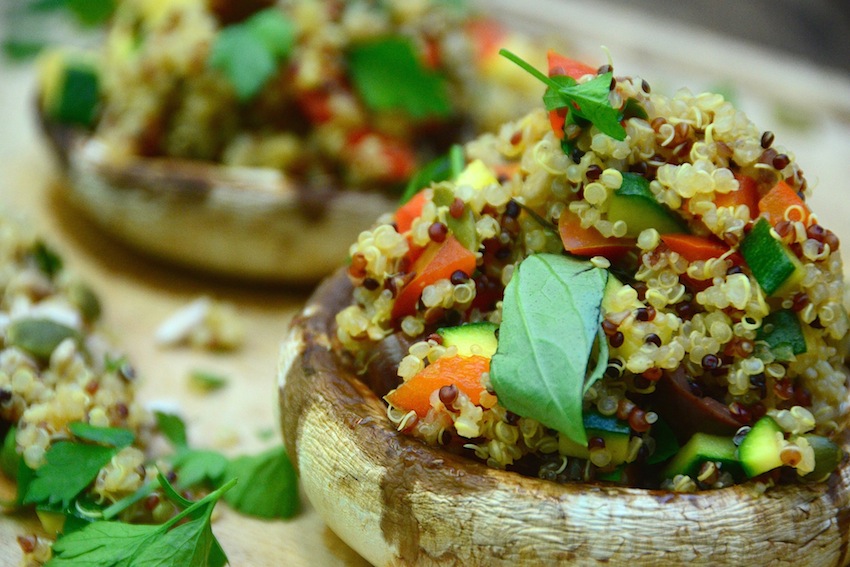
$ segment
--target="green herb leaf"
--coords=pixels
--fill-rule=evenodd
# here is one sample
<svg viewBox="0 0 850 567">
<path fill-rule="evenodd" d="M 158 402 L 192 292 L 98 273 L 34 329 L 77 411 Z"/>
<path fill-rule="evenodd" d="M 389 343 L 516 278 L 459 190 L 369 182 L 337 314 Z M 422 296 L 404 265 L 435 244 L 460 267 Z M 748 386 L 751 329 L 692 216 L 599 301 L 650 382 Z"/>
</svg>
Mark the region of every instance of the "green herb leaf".
<svg viewBox="0 0 850 567">
<path fill-rule="evenodd" d="M 185 424 L 181 418 L 174 414 L 159 411 L 155 411 L 155 416 L 159 430 L 172 444 L 177 449 L 184 449 L 188 447 L 188 443 Z"/>
<path fill-rule="evenodd" d="M 101 25 L 106 23 L 112 15 L 116 6 L 115 0 L 65 0 L 67 8 L 73 13 L 79 22 L 84 25 L 93 27 Z"/>
<path fill-rule="evenodd" d="M 239 478 L 239 485 L 225 496 L 226 502 L 241 513 L 262 518 L 290 518 L 298 512 L 299 505 L 296 473 L 283 446 L 278 446 L 256 456 L 243 456 L 232 460 L 226 471 L 226 478 Z"/>
<path fill-rule="evenodd" d="M 232 481 L 192 505 L 162 525 L 135 525 L 118 522 L 97 521 L 73 533 L 60 537 L 53 546 L 54 557 L 46 564 L 50 567 L 59 567 L 83 565 L 90 567 L 115 567 L 144 566 L 175 567 L 187 565 L 209 565 L 213 567 L 220 567 L 228 561 L 211 531 L 210 517 L 215 504 L 236 482 Z M 193 519 L 181 524 L 187 517 Z"/>
<path fill-rule="evenodd" d="M 500 328 L 498 349 L 491 362 L 491 381 L 501 403 L 512 412 L 535 419 L 543 424 L 560 432 L 576 443 L 586 445 L 587 439 L 582 419 L 582 399 L 591 351 L 601 323 L 601 301 L 608 273 L 588 262 L 553 254 L 534 254 L 520 263 L 505 291 L 502 323 Z"/>
<path fill-rule="evenodd" d="M 280 61 L 289 55 L 295 42 L 296 32 L 294 24 L 277 8 L 269 8 L 259 12 L 242 22 L 228 26 L 221 30 L 211 50 L 209 64 L 224 73 L 234 87 L 238 98 L 244 101 L 250 99 L 257 94 L 274 74 Z"/>
<path fill-rule="evenodd" d="M 190 384 L 197 389 L 207 392 L 220 389 L 227 385 L 227 378 L 218 374 L 201 370 L 193 370 L 189 376 Z"/>
<path fill-rule="evenodd" d="M 420 191 L 433 183 L 437 183 L 457 177 L 464 168 L 466 162 L 461 144 L 453 144 L 448 153 L 435 159 L 419 169 L 410 179 L 400 200 L 400 204 L 404 204 Z"/>
<path fill-rule="evenodd" d="M 613 75 L 610 71 L 591 80 L 580 84 L 569 76 L 559 76 L 549 77 L 508 50 L 502 49 L 499 53 L 507 58 L 546 84 L 548 88 L 543 98 L 546 110 L 568 109 L 568 117 L 584 119 L 591 122 L 602 132 L 617 140 L 625 140 L 626 132 L 620 122 L 620 113 L 611 106 L 608 96 Z"/>
<path fill-rule="evenodd" d="M 31 253 L 34 260 L 39 269 L 51 279 L 62 270 L 63 265 L 62 258 L 42 241 L 38 240 L 34 245 Z"/>
<path fill-rule="evenodd" d="M 425 68 L 417 58 L 410 40 L 402 37 L 391 37 L 354 46 L 349 53 L 348 60 L 352 81 L 361 98 L 367 106 L 376 111 L 389 110 L 401 110 L 418 119 L 433 116 L 444 117 L 452 114 L 452 107 L 448 96 L 444 79 L 440 75 Z"/>
<path fill-rule="evenodd" d="M 17 452 L 16 437 L 16 427 L 12 426 L 8 430 L 4 439 L 2 449 L 0 452 L 0 468 L 6 476 L 14 480 L 17 478 L 21 460 L 21 455 Z"/>
<path fill-rule="evenodd" d="M 197 450 L 187 449 L 178 453 L 173 462 L 177 476 L 177 485 L 181 488 L 195 487 L 205 483 L 217 485 L 223 478 L 228 465 L 228 459 L 220 453 L 210 450 Z"/>
<path fill-rule="evenodd" d="M 93 481 L 102 467 L 106 465 L 121 449 L 113 447 L 61 441 L 51 445 L 45 456 L 47 463 L 35 470 L 35 477 L 31 480 L 23 500 L 24 504 L 42 503 L 53 504 L 61 502 L 64 508 Z"/>
</svg>

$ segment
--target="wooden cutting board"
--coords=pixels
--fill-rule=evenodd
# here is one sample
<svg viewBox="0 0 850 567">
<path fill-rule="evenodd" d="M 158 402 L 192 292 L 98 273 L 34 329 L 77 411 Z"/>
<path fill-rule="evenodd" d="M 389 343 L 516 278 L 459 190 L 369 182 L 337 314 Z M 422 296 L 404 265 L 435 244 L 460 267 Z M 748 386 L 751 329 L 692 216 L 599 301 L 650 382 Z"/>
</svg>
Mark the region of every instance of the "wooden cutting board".
<svg viewBox="0 0 850 567">
<path fill-rule="evenodd" d="M 188 423 L 191 444 L 238 454 L 255 452 L 279 440 L 276 412 L 276 359 L 288 322 L 309 295 L 309 289 L 291 289 L 279 286 L 251 287 L 184 272 L 126 250 L 88 224 L 63 199 L 63 184 L 36 128 L 32 110 L 34 74 L 30 66 L 15 67 L 0 63 L 0 208 L 25 216 L 64 258 L 66 266 L 83 277 L 101 296 L 105 310 L 103 323 L 134 363 L 140 376 L 139 396 L 146 402 L 168 402 L 179 406 Z M 609 47 L 618 73 L 640 75 L 665 92 L 686 84 L 694 91 L 721 87 L 730 92 L 760 126 L 775 131 L 777 143 L 793 150 L 816 190 L 811 204 L 824 223 L 850 245 L 850 81 L 844 77 L 695 30 L 653 22 L 652 35 L 637 14 L 621 11 L 616 15 L 601 6 L 563 0 L 516 3 L 509 0 L 493 0 L 493 10 L 501 11 L 509 22 L 535 32 L 552 32 L 552 22 L 559 22 L 559 38 L 569 38 L 576 54 L 592 62 L 606 62 L 600 44 Z M 327 529 L 305 499 L 301 515 L 290 521 L 257 521 L 221 507 L 213 528 L 234 565 L 351 566 L 367 564 Z M 214 354 L 186 349 L 160 349 L 154 344 L 154 330 L 167 316 L 202 294 L 235 304 L 248 332 L 244 348 L 231 354 Z M 0 515 L 0 567 L 17 565 L 21 556 L 15 537 L 39 530 L 37 522 L 28 515 Z M 230 382 L 226 389 L 202 396 L 188 387 L 187 375 L 196 368 L 229 376 Z M 605 29 L 585 27 L 588 21 L 606 21 Z M 15 487 L 0 483 L 0 493 L 10 494 Z M 660 48 L 665 45 L 678 45 L 675 51 Z"/>
</svg>

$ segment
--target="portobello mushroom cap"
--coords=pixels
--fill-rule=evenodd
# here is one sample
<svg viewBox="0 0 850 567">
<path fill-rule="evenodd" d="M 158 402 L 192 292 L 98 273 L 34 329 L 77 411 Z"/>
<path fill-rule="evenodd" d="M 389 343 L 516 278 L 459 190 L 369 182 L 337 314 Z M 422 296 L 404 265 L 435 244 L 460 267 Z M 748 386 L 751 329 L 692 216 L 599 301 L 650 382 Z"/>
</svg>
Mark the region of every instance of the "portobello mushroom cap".
<svg viewBox="0 0 850 567">
<path fill-rule="evenodd" d="M 501 470 L 436 449 L 396 431 L 388 419 L 384 402 L 353 373 L 346 360 L 335 351 L 335 314 L 349 303 L 352 289 L 343 269 L 324 282 L 293 321 L 281 351 L 278 373 L 283 437 L 307 496 L 327 525 L 350 546 L 375 565 L 504 565 L 552 563 L 673 566 L 685 564 L 740 565 L 847 565 L 850 560 L 850 464 L 846 458 L 826 482 L 775 486 L 761 494 L 754 482 L 711 491 L 681 493 L 591 484 L 560 484 Z M 850 438 L 839 440 L 845 451 L 850 449 Z"/>
<path fill-rule="evenodd" d="M 270 168 L 231 167 L 209 162 L 170 158 L 131 157 L 116 162 L 102 142 L 85 130 L 52 121 L 41 113 L 42 126 L 66 175 L 68 200 L 104 231 L 138 251 L 180 265 L 210 273 L 247 280 L 273 282 L 312 283 L 332 272 L 346 257 L 349 244 L 382 213 L 392 209 L 397 201 L 379 192 L 357 192 L 328 187 L 323 189 L 299 187 L 278 170 Z"/>
</svg>

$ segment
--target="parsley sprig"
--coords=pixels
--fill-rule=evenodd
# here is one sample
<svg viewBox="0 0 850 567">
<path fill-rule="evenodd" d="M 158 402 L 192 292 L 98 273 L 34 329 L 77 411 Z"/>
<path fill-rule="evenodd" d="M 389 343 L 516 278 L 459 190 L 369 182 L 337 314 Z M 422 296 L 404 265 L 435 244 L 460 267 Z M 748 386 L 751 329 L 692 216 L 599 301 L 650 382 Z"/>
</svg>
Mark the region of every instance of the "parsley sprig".
<svg viewBox="0 0 850 567">
<path fill-rule="evenodd" d="M 621 116 L 619 111 L 612 106 L 608 97 L 613 76 L 611 72 L 602 74 L 587 82 L 579 83 L 570 76 L 557 76 L 549 77 L 510 51 L 502 49 L 500 54 L 521 67 L 548 86 L 543 98 L 546 110 L 566 109 L 568 113 L 568 122 L 577 118 L 591 122 L 602 132 L 619 141 L 625 140 L 626 132 L 620 122 Z"/>
<path fill-rule="evenodd" d="M 227 558 L 211 530 L 211 515 L 216 502 L 238 482 L 234 478 L 200 500 L 191 504 L 165 523 L 158 525 L 136 525 L 102 520 L 93 522 L 79 530 L 59 538 L 53 547 L 54 557 L 47 563 L 47 567 L 59 567 L 84 564 L 93 567 L 141 565 L 208 565 L 212 567 L 221 567 L 227 563 Z M 163 476 L 159 474 L 159 481 L 164 486 L 172 489 L 166 493 L 175 493 Z"/>
</svg>

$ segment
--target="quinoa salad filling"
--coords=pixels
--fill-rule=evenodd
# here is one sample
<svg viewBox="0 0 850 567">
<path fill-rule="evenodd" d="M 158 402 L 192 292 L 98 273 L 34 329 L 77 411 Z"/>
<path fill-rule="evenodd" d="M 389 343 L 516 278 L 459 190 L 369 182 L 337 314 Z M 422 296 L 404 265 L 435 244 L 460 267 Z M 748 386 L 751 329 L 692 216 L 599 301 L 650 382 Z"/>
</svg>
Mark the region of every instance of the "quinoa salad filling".
<svg viewBox="0 0 850 567">
<path fill-rule="evenodd" d="M 846 457 L 839 441 L 848 419 L 847 316 L 839 240 L 804 202 L 811 190 L 793 155 L 719 94 L 678 91 L 671 97 L 652 91 L 645 79 L 615 76 L 611 65 L 594 68 L 550 52 L 546 76 L 509 52 L 507 56 L 546 85 L 545 106 L 466 144 L 453 158 L 448 180 L 422 183 L 392 215 L 386 215 L 351 246 L 347 274 L 353 285 L 353 303 L 336 315 L 338 344 L 365 382 L 386 401 L 389 420 L 404 434 L 500 468 L 559 482 L 599 482 L 682 491 L 722 488 L 752 479 L 761 490 L 780 483 L 824 481 Z"/>
<path fill-rule="evenodd" d="M 386 2 L 286 0 L 219 1 L 195 0 L 121 0 L 110 22 L 102 49 L 96 53 L 56 53 L 43 59 L 41 107 L 49 119 L 90 129 L 115 161 L 135 156 L 199 160 L 234 166 L 275 168 L 284 171 L 298 186 L 391 189 L 405 182 L 419 165 L 470 132 L 492 127 L 508 118 L 532 88 L 539 93 L 539 86 L 515 69 L 506 70 L 494 46 L 506 42 L 522 52 L 530 50 L 528 42 L 459 2 L 392 0 Z"/>
</svg>

